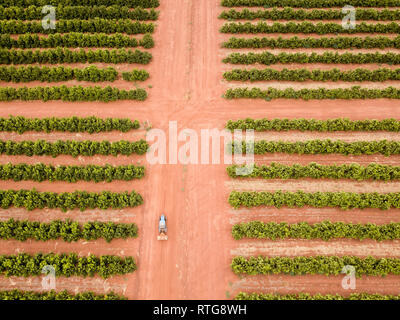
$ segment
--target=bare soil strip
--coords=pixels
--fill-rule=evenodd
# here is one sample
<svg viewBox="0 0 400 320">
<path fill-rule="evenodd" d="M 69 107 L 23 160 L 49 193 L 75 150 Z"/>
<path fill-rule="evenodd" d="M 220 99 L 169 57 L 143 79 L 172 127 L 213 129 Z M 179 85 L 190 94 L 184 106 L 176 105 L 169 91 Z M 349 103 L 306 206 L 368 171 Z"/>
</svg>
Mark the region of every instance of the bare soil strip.
<svg viewBox="0 0 400 320">
<path fill-rule="evenodd" d="M 4 87 L 21 88 L 25 87 L 29 88 L 38 87 L 56 87 L 64 85 L 68 87 L 76 86 L 87 87 L 95 87 L 95 86 L 103 88 L 110 86 L 110 87 L 115 88 L 122 90 L 133 90 L 138 88 L 142 88 L 147 90 L 149 90 L 147 84 L 151 80 L 147 80 L 142 82 L 131 82 L 120 79 L 113 82 L 97 82 L 81 81 L 73 80 L 62 82 L 48 82 L 34 81 L 22 83 L 22 82 L 18 83 L 8 82 L 0 82 L 0 85 Z"/>
<path fill-rule="evenodd" d="M 234 256 L 257 256 L 262 255 L 272 257 L 289 256 L 287 257 L 306 256 L 329 255 L 338 256 L 353 256 L 364 257 L 373 256 L 379 258 L 400 258 L 400 240 L 380 242 L 369 240 L 362 240 L 362 241 L 350 239 L 330 240 L 329 242 L 321 240 L 295 240 L 289 239 L 287 240 L 278 240 L 274 241 L 268 240 L 244 240 L 238 241 L 238 247 L 232 250 L 231 253 Z"/>
<path fill-rule="evenodd" d="M 122 165 L 144 165 L 146 162 L 145 156 L 139 155 L 135 155 L 127 156 L 123 155 L 113 156 L 82 156 L 74 157 L 66 155 L 61 155 L 54 158 L 50 156 L 37 156 L 31 157 L 22 155 L 20 156 L 14 156 L 2 155 L 0 158 L 0 163 L 2 164 L 11 163 L 15 164 L 19 163 L 34 164 L 40 163 L 58 165 L 86 165 L 90 164 L 97 165 L 103 165 L 110 164 L 115 166 Z"/>
<path fill-rule="evenodd" d="M 297 223 L 302 222 L 316 223 L 324 221 L 354 223 L 364 223 L 387 224 L 392 222 L 396 222 L 400 221 L 400 210 L 392 209 L 383 211 L 378 209 L 360 209 L 344 210 L 333 208 L 313 208 L 309 207 L 297 208 L 290 208 L 284 207 L 280 209 L 269 207 L 261 207 L 250 210 L 246 209 L 234 210 L 230 208 L 230 223 L 233 224 L 250 221 L 277 222 Z"/>
<path fill-rule="evenodd" d="M 231 297 L 235 296 L 239 291 L 252 292 L 263 292 L 268 293 L 291 294 L 303 292 L 313 294 L 339 294 L 344 296 L 348 296 L 352 293 L 358 293 L 385 294 L 398 295 L 400 288 L 400 277 L 391 275 L 384 277 L 365 276 L 356 280 L 356 290 L 345 290 L 342 286 L 342 282 L 344 275 L 333 276 L 315 275 L 294 276 L 286 275 L 269 275 L 267 276 L 246 276 L 231 285 Z"/>
<path fill-rule="evenodd" d="M 274 81 L 252 82 L 230 82 L 224 81 L 229 88 L 251 88 L 256 87 L 265 90 L 269 88 L 273 88 L 282 90 L 287 89 L 301 90 L 302 89 L 317 89 L 321 88 L 330 89 L 336 89 L 340 88 L 345 89 L 349 89 L 355 86 L 360 86 L 361 88 L 374 89 L 384 89 L 391 86 L 396 88 L 400 83 L 397 81 L 373 82 L 362 81 L 364 82 L 345 82 L 341 81 L 335 82 L 330 82 L 306 81 L 302 82 L 288 81 Z"/>
<path fill-rule="evenodd" d="M 236 191 L 265 191 L 274 192 L 280 190 L 292 192 L 300 190 L 307 192 L 351 192 L 362 193 L 377 192 L 381 193 L 400 192 L 400 182 L 362 181 L 339 180 L 315 179 L 302 179 L 296 180 L 292 179 L 286 180 L 281 180 L 275 179 L 271 180 L 263 179 L 233 179 L 225 182 L 225 186 L 229 189 L 232 189 Z"/>
<path fill-rule="evenodd" d="M 322 54 L 326 52 L 342 54 L 347 53 L 355 54 L 362 53 L 373 53 L 377 52 L 382 53 L 388 53 L 390 52 L 396 54 L 400 54 L 400 49 L 396 48 L 372 48 L 368 49 L 360 48 L 344 49 L 322 48 L 260 48 L 251 48 L 253 49 L 246 48 L 234 49 L 226 48 L 222 48 L 223 51 L 226 52 L 226 56 L 227 56 L 233 53 L 238 53 L 243 54 L 268 52 L 273 54 L 288 53 L 303 53 L 312 54 L 310 53 Z M 293 66 L 290 63 L 289 66 Z"/>
<path fill-rule="evenodd" d="M 248 70 L 255 69 L 261 70 L 266 69 L 282 70 L 284 69 L 295 70 L 299 69 L 314 70 L 327 70 L 338 69 L 342 71 L 348 71 L 360 68 L 370 70 L 382 69 L 383 68 L 393 70 L 400 69 L 400 65 L 374 64 L 321 64 L 323 63 L 315 64 L 280 64 L 264 65 L 260 64 L 248 65 L 241 65 L 225 64 L 223 68 L 221 73 L 235 69 L 244 69 Z M 360 85 L 360 82 L 350 82 L 356 85 Z M 304 83 L 302 82 L 295 82 L 291 81 L 291 83 Z M 224 80 L 220 81 L 225 84 L 227 82 Z M 318 82 L 324 84 L 327 82 Z"/>
<path fill-rule="evenodd" d="M 72 252 L 76 253 L 80 256 L 87 256 L 91 254 L 98 255 L 114 255 L 123 257 L 124 256 L 132 256 L 136 258 L 139 245 L 138 241 L 133 241 L 137 239 L 123 240 L 125 239 L 115 239 L 108 243 L 103 239 L 92 241 L 81 240 L 69 243 L 61 240 L 40 241 L 30 240 L 23 242 L 15 240 L 0 240 L 0 255 L 9 255 L 22 253 L 26 253 L 34 255 L 40 252 L 43 253 L 48 253 L 50 252 L 59 254 Z"/>
<path fill-rule="evenodd" d="M 385 140 L 400 141 L 400 133 L 396 132 L 350 132 L 316 132 L 286 131 L 282 131 L 278 132 L 271 131 L 267 132 L 255 132 L 255 141 L 263 140 L 274 141 L 292 141 L 290 142 L 301 141 L 314 140 L 318 139 L 323 140 L 327 139 L 334 140 L 340 140 L 348 142 L 365 141 L 372 141 Z"/>
<path fill-rule="evenodd" d="M 399 165 L 400 161 L 400 155 L 395 155 L 388 157 L 381 155 L 359 155 L 361 156 L 343 155 L 328 154 L 322 155 L 306 155 L 288 154 L 274 153 L 276 154 L 255 155 L 255 163 L 260 164 L 268 164 L 272 162 L 278 162 L 284 164 L 294 164 L 298 163 L 304 165 L 309 163 L 314 162 L 321 164 L 345 164 L 358 163 L 363 165 L 367 165 L 370 163 L 375 163 L 391 165 Z"/>
<path fill-rule="evenodd" d="M 12 208 L 5 210 L 0 210 L 0 221 L 6 221 L 10 219 L 19 220 L 26 220 L 44 222 L 50 222 L 58 219 L 61 220 L 71 219 L 80 223 L 84 223 L 92 221 L 113 222 L 125 223 L 140 222 L 141 209 L 137 209 L 127 208 L 119 210 L 109 210 L 93 209 L 85 211 L 75 210 L 71 210 L 64 212 L 58 209 L 47 209 L 28 211 L 23 208 Z M 141 233 L 140 226 L 139 227 L 139 237 Z"/>
<path fill-rule="evenodd" d="M 82 292 L 91 291 L 99 294 L 103 294 L 112 291 L 119 294 L 125 295 L 127 289 L 128 283 L 127 277 L 123 276 L 115 276 L 109 279 L 103 279 L 99 277 L 90 277 L 86 278 L 78 277 L 68 277 L 70 278 L 61 277 L 56 279 L 56 287 L 55 291 L 61 291 L 65 290 L 76 294 Z M 22 277 L 0 277 L 0 290 L 10 290 L 17 289 L 25 291 L 37 291 L 41 292 L 48 290 L 43 289 L 42 282 L 43 277 L 30 277 L 26 278 Z"/>
<path fill-rule="evenodd" d="M 291 38 L 295 36 L 302 39 L 310 37 L 310 34 L 292 33 L 285 33 L 279 34 L 281 33 L 267 34 L 251 34 L 241 33 L 235 34 L 221 33 L 220 36 L 222 40 L 220 44 L 224 42 L 233 37 L 238 38 L 245 38 L 266 37 L 274 39 L 281 37 L 284 38 Z M 348 34 L 344 33 L 339 35 L 342 37 L 363 37 L 361 38 L 370 37 L 377 37 L 382 36 L 387 37 L 393 39 L 399 36 L 396 34 L 384 34 L 366 33 L 362 33 Z M 312 34 L 312 38 L 317 38 L 334 37 L 337 35 L 331 34 L 326 34 L 322 35 L 316 34 Z M 226 22 L 224 21 L 220 21 L 220 29 Z"/>
<path fill-rule="evenodd" d="M 145 134 L 146 134 L 144 130 L 133 130 L 127 133 L 116 131 L 95 133 L 91 134 L 86 132 L 52 132 L 48 133 L 44 132 L 26 132 L 21 134 L 14 132 L 0 132 L 0 140 L 4 140 L 21 141 L 27 140 L 31 141 L 38 140 L 45 140 L 50 142 L 54 142 L 60 140 L 66 140 L 83 141 L 87 140 L 96 141 L 108 141 L 112 142 L 124 140 L 127 141 L 136 141 L 141 139 L 145 139 Z"/>
</svg>

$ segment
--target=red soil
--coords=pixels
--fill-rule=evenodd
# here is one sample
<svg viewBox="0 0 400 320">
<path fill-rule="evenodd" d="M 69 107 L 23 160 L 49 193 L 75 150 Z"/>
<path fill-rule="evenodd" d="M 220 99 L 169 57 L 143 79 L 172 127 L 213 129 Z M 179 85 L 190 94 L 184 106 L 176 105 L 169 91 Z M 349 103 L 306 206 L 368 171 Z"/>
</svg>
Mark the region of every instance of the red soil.
<svg viewBox="0 0 400 320">
<path fill-rule="evenodd" d="M 18 183 L 0 182 L 0 188 L 34 186 L 39 189 L 55 191 L 84 189 L 90 191 L 103 189 L 121 191 L 134 189 L 140 191 L 145 201 L 143 206 L 130 210 L 77 212 L 63 213 L 58 210 L 47 210 L 28 213 L 22 209 L 0 210 L 1 220 L 15 217 L 45 220 L 69 217 L 85 222 L 87 218 L 118 221 L 135 221 L 139 226 L 139 239 L 106 243 L 98 241 L 83 247 L 80 243 L 59 245 L 56 250 L 87 252 L 120 254 L 121 249 L 137 257 L 139 269 L 134 274 L 110 279 L 106 283 L 115 291 L 126 294 L 130 299 L 224 299 L 241 290 L 272 291 L 278 290 L 341 293 L 340 281 L 333 277 L 289 277 L 270 277 L 260 279 L 257 283 L 241 280 L 230 271 L 232 251 L 240 245 L 231 238 L 231 220 L 247 214 L 245 210 L 233 211 L 227 202 L 229 191 L 224 182 L 228 180 L 224 165 L 148 165 L 144 157 L 83 157 L 75 159 L 65 156 L 55 158 L 45 157 L 22 157 L 1 156 L 1 162 L 42 162 L 59 164 L 78 163 L 114 164 L 135 163 L 140 159 L 147 167 L 147 178 L 129 183 L 96 184 L 80 183 L 70 185 L 66 183 Z M 73 116 L 129 117 L 133 119 L 150 120 L 154 128 L 160 128 L 168 133 L 168 120 L 178 121 L 178 129 L 189 128 L 197 130 L 209 128 L 223 128 L 227 120 L 249 117 L 317 118 L 322 119 L 345 117 L 354 119 L 399 117 L 398 101 L 391 100 L 355 101 L 310 101 L 276 100 L 271 102 L 242 100 L 228 102 L 220 97 L 227 88 L 222 81 L 222 59 L 227 52 L 219 47 L 226 37 L 218 32 L 221 22 L 217 17 L 223 9 L 219 7 L 219 1 L 164 0 L 160 8 L 161 13 L 155 37 L 156 48 L 151 50 L 155 59 L 146 69 L 150 72 L 153 89 L 149 89 L 149 99 L 144 102 L 127 101 L 110 103 L 18 102 L 0 103 L 0 116 L 21 115 L 32 117 Z M 281 221 L 306 220 L 364 220 L 370 222 L 399 221 L 400 211 L 371 210 L 344 212 L 333 209 L 280 209 L 251 210 L 248 220 L 257 212 L 267 213 L 271 220 Z M 344 163 L 364 160 L 398 164 L 399 158 L 378 156 L 365 157 L 269 155 L 261 158 L 265 161 L 300 162 L 308 161 Z M 400 277 L 365 279 L 359 290 L 397 293 L 400 286 Z M 56 251 L 54 242 L 46 244 L 1 242 L 0 253 L 15 252 L 16 248 L 26 251 Z M 60 279 L 57 288 L 74 290 L 78 287 L 104 292 L 104 282 L 87 278 L 74 281 Z M 161 243 L 156 240 L 158 218 L 163 211 L 168 217 L 169 241 Z M 22 287 L 23 279 L 12 280 L 1 278 L 0 283 L 1 288 Z M 31 288 L 38 288 L 38 278 L 32 278 Z M 70 134 L 56 136 L 68 138 Z"/>
</svg>

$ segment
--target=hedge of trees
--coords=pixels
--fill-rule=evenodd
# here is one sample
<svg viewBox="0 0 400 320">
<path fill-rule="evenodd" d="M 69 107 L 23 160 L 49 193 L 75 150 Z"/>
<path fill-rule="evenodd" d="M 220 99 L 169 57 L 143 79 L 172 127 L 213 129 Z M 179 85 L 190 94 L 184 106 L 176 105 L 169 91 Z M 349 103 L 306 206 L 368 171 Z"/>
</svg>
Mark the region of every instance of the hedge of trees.
<svg viewBox="0 0 400 320">
<path fill-rule="evenodd" d="M 93 165 L 59 165 L 55 166 L 51 165 L 47 165 L 42 163 L 29 165 L 24 163 L 16 164 L 9 163 L 7 164 L 0 164 L 0 180 L 27 181 L 35 181 L 39 182 L 46 181 L 62 181 L 71 183 L 75 183 L 79 181 L 96 182 L 111 182 L 117 180 L 121 180 L 130 181 L 136 179 L 141 179 L 145 173 L 145 169 L 143 166 L 127 165 L 113 166 L 108 164 L 103 166 Z"/>
<path fill-rule="evenodd" d="M 318 164 L 313 162 L 306 165 L 302 165 L 298 164 L 288 165 L 273 162 L 269 165 L 254 165 L 253 170 L 248 175 L 237 175 L 237 169 L 245 167 L 246 166 L 232 165 L 227 167 L 227 173 L 232 178 L 245 178 L 245 177 L 269 179 L 300 179 L 304 178 L 321 179 L 348 179 L 360 181 L 365 180 L 391 181 L 396 180 L 400 180 L 400 166 L 394 166 L 381 164 L 371 163 L 366 166 L 363 166 L 357 163 L 337 165 L 326 165 Z M 0 178 L 2 172 L 0 167 Z"/>
<path fill-rule="evenodd" d="M 45 82 L 59 82 L 73 80 L 95 82 L 113 82 L 118 79 L 118 73 L 113 67 L 101 68 L 92 65 L 84 68 L 75 68 L 60 66 L 54 67 L 40 66 L 22 66 L 17 68 L 13 66 L 10 67 L 0 66 L 0 81 L 19 83 L 24 82 L 38 81 Z"/>
<path fill-rule="evenodd" d="M 129 7 L 116 5 L 110 6 L 99 5 L 91 6 L 64 6 L 60 5 L 55 8 L 56 12 L 56 18 L 68 20 L 73 19 L 81 19 L 81 20 L 97 18 L 108 19 L 123 19 L 140 20 L 144 21 L 149 20 L 157 20 L 159 13 L 153 9 L 147 10 L 139 7 L 131 10 Z M 37 6 L 33 5 L 26 8 L 15 6 L 5 7 L 0 5 L 0 20 L 40 20 L 45 16 L 42 12 L 42 6 Z"/>
<path fill-rule="evenodd" d="M 392 118 L 380 120 L 374 119 L 356 120 L 352 120 L 345 118 L 329 119 L 325 120 L 307 119 L 300 118 L 296 119 L 269 119 L 265 118 L 261 119 L 255 119 L 248 118 L 235 121 L 229 120 L 226 125 L 227 129 L 232 131 L 236 129 L 244 130 L 248 129 L 252 129 L 256 131 L 286 131 L 293 130 L 317 132 L 355 131 L 377 131 L 400 132 L 400 120 L 394 119 Z M 1 127 L 1 117 L 0 119 L 0 129 Z"/>
<path fill-rule="evenodd" d="M 122 74 L 122 78 L 127 81 L 143 81 L 147 80 L 150 76 L 148 72 L 147 71 L 142 69 L 142 70 L 135 69 L 130 72 L 123 72 Z"/>
<path fill-rule="evenodd" d="M 85 117 L 79 117 L 75 116 L 71 117 L 28 118 L 23 116 L 14 116 L 10 115 L 8 118 L 0 117 L 0 131 L 23 133 L 28 131 L 43 132 L 49 133 L 58 131 L 59 132 L 87 132 L 91 134 L 95 133 L 116 131 L 127 132 L 141 128 L 139 120 L 133 120 L 126 118 L 101 118 L 93 116 Z"/>
<path fill-rule="evenodd" d="M 243 206 L 246 207 L 270 206 L 278 208 L 285 206 L 292 208 L 300 208 L 306 206 L 321 208 L 325 207 L 340 208 L 341 210 L 375 208 L 383 210 L 387 210 L 391 208 L 400 208 L 400 193 L 362 193 L 340 192 L 321 192 L 307 193 L 303 191 L 291 192 L 284 192 L 280 191 L 272 192 L 244 192 L 232 191 L 228 199 L 229 203 L 233 208 L 237 209 Z"/>
<path fill-rule="evenodd" d="M 30 48 L 54 48 L 58 47 L 81 48 L 109 48 L 142 47 L 148 49 L 155 47 L 153 38 L 150 34 L 146 34 L 140 39 L 133 38 L 129 36 L 118 33 L 109 35 L 109 34 L 102 33 L 88 34 L 71 32 L 73 33 L 62 34 L 60 33 L 50 34 L 46 36 L 41 36 L 34 34 L 28 34 L 20 35 L 16 37 L 12 37 L 8 34 L 0 35 L 0 47 L 5 48 L 19 48 L 23 49 Z"/>
<path fill-rule="evenodd" d="M 104 5 L 108 6 L 113 5 L 126 6 L 132 8 L 136 7 L 149 8 L 155 8 L 160 5 L 159 0 L 3 0 L 4 6 L 11 6 L 26 7 L 34 5 L 39 6 L 51 5 L 54 6 L 62 5 L 65 6 L 79 6 L 77 5 L 86 6 Z"/>
<path fill-rule="evenodd" d="M 126 192 L 116 193 L 105 191 L 97 193 L 93 192 L 79 191 L 59 193 L 49 192 L 39 192 L 33 189 L 34 190 L 0 190 L 0 203 L 2 209 L 8 209 L 11 207 L 21 207 L 30 211 L 36 209 L 40 209 L 47 208 L 51 209 L 58 208 L 65 212 L 71 210 L 78 209 L 82 211 L 97 208 L 105 210 L 110 208 L 115 209 L 119 209 L 138 206 L 143 203 L 143 199 L 141 195 L 133 191 L 131 192 Z"/>
<path fill-rule="evenodd" d="M 0 81 L 19 83 L 19 82 L 25 82 L 37 81 L 46 82 L 60 82 L 72 80 L 95 82 L 113 82 L 119 78 L 118 73 L 113 67 L 99 68 L 96 66 L 89 66 L 85 68 L 75 68 L 60 66 L 56 67 L 22 66 L 17 68 L 12 66 L 8 67 L 0 66 Z M 141 70 L 135 69 L 130 72 L 122 72 L 122 78 L 127 81 L 144 81 L 148 79 L 150 75 L 146 70 Z"/>
<path fill-rule="evenodd" d="M 325 221 L 320 223 L 312 224 L 305 222 L 292 224 L 271 222 L 265 223 L 258 221 L 247 222 L 234 225 L 232 229 L 232 235 L 235 240 L 239 240 L 244 238 L 277 240 L 278 239 L 320 239 L 327 241 L 334 239 L 343 239 L 343 238 L 360 240 L 369 239 L 380 241 L 400 239 L 400 223 L 391 223 L 383 225 L 369 224 L 357 224 Z"/>
<path fill-rule="evenodd" d="M 316 9 L 310 10 L 288 8 L 280 9 L 274 7 L 272 10 L 261 10 L 255 11 L 247 9 L 239 10 L 232 9 L 228 11 L 223 11 L 218 18 L 233 20 L 252 20 L 257 19 L 280 20 L 342 20 L 344 16 L 341 9 L 334 9 L 320 10 Z M 355 13 L 358 20 L 367 20 L 390 21 L 400 20 L 400 9 L 392 10 L 384 9 L 380 10 L 374 9 L 356 9 Z"/>
<path fill-rule="evenodd" d="M 373 53 L 355 53 L 357 54 L 350 53 L 324 52 L 323 54 L 311 53 L 312 54 L 304 53 L 284 53 L 274 54 L 267 52 L 255 53 L 251 52 L 242 54 L 237 52 L 231 54 L 222 60 L 224 63 L 237 64 L 253 64 L 257 63 L 267 65 L 276 64 L 303 63 L 315 63 L 338 64 L 357 64 L 376 63 L 378 64 L 382 63 L 394 65 L 400 64 L 400 54 L 390 52 L 386 53 L 381 53 L 377 52 Z"/>
<path fill-rule="evenodd" d="M 57 21 L 55 29 L 44 29 L 41 21 L 30 21 L 26 22 L 17 20 L 4 20 L 0 21 L 0 33 L 5 34 L 15 34 L 38 33 L 48 34 L 53 33 L 82 32 L 94 33 L 99 32 L 108 34 L 113 33 L 140 34 L 153 33 L 155 28 L 154 23 L 146 23 L 124 19 L 112 20 L 96 18 L 88 20 L 81 20 L 77 19 L 65 20 L 61 19 Z"/>
<path fill-rule="evenodd" d="M 299 48 L 322 48 L 345 49 L 355 48 L 362 49 L 367 49 L 378 48 L 382 49 L 387 48 L 400 48 L 400 37 L 392 38 L 383 36 L 371 37 L 345 37 L 337 36 L 332 38 L 330 37 L 324 37 L 318 38 L 308 37 L 303 39 L 296 36 L 289 38 L 283 38 L 280 36 L 277 38 L 260 37 L 248 38 L 239 38 L 233 37 L 222 44 L 222 47 L 234 49 L 245 48 L 288 48 L 292 49 Z"/>
<path fill-rule="evenodd" d="M 57 240 L 61 239 L 67 242 L 77 241 L 83 239 L 88 241 L 100 239 L 105 239 L 108 243 L 115 239 L 137 238 L 138 234 L 138 228 L 136 224 L 105 222 L 88 222 L 82 225 L 78 222 L 69 220 L 63 221 L 58 220 L 47 223 L 32 221 L 16 221 L 10 218 L 10 220 L 0 222 L 0 239 L 7 240 L 13 239 L 21 241 L 25 241 L 29 239 L 40 241 Z"/>
<path fill-rule="evenodd" d="M 258 257 L 251 257 L 247 259 L 243 257 L 235 257 L 232 262 L 231 267 L 234 273 L 239 274 L 247 274 L 252 275 L 261 274 L 265 275 L 270 274 L 283 274 L 300 275 L 309 274 L 338 275 L 342 273 L 342 269 L 347 265 L 354 266 L 357 278 L 363 275 L 380 276 L 385 276 L 389 274 L 400 275 L 400 259 L 394 258 L 372 258 L 374 257 L 361 258 L 353 256 L 345 256 L 341 257 L 333 256 L 317 256 L 313 257 L 305 256 L 300 256 L 292 258 L 286 257 L 278 257 L 272 258 L 260 256 Z"/>
<path fill-rule="evenodd" d="M 338 34 L 375 33 L 385 34 L 389 33 L 400 34 L 400 25 L 394 22 L 386 24 L 379 23 L 373 24 L 368 24 L 364 22 L 357 24 L 354 29 L 347 29 L 343 28 L 342 24 L 336 23 L 325 23 L 321 22 L 315 23 L 304 21 L 300 23 L 296 22 L 290 22 L 284 23 L 274 22 L 272 25 L 265 22 L 259 22 L 255 24 L 248 22 L 244 23 L 238 22 L 226 23 L 220 28 L 220 32 L 233 34 L 244 33 L 248 34 L 267 33 L 292 33 L 315 34 Z"/>
<path fill-rule="evenodd" d="M 328 0 L 330 1 L 322 0 L 221 0 L 221 5 L 227 7 L 239 7 L 243 6 L 248 7 L 284 7 L 307 8 L 319 8 L 342 7 L 346 5 L 349 5 L 357 7 L 400 7 L 400 0 Z"/>
<path fill-rule="evenodd" d="M 51 100 L 74 101 L 98 101 L 107 102 L 121 100 L 135 100 L 142 101 L 146 100 L 147 96 L 146 90 L 140 88 L 132 90 L 126 90 L 115 88 L 108 86 L 104 88 L 96 86 L 94 87 L 88 87 L 76 86 L 68 87 L 64 85 L 57 87 L 33 87 L 29 88 L 25 87 L 16 88 L 10 87 L 0 87 L 0 101 L 8 101 L 21 100 L 26 101 L 41 100 L 45 102 Z"/>
<path fill-rule="evenodd" d="M 0 300 L 48 300 L 52 301 L 57 300 L 127 300 L 127 298 L 123 296 L 110 292 L 106 294 L 96 294 L 92 292 L 83 292 L 75 294 L 69 292 L 65 290 L 64 291 L 56 292 L 54 290 L 45 292 L 24 291 L 16 289 L 12 290 L 6 291 L 0 291 Z"/>
<path fill-rule="evenodd" d="M 242 88 L 228 89 L 224 95 L 225 99 L 238 99 L 243 98 L 260 99 L 264 99 L 267 101 L 274 99 L 294 99 L 313 100 L 336 99 L 343 99 L 347 100 L 356 99 L 380 99 L 384 98 L 389 99 L 400 99 L 400 90 L 390 86 L 384 89 L 372 89 L 362 88 L 358 86 L 355 86 L 351 88 L 325 89 L 327 88 L 309 89 L 304 89 L 296 90 L 289 88 L 283 90 L 270 87 L 265 90 L 258 88 Z"/>
<path fill-rule="evenodd" d="M 6 277 L 15 276 L 22 276 L 26 277 L 33 276 L 38 276 L 42 274 L 42 268 L 46 266 L 53 266 L 57 276 L 71 277 L 72 276 L 92 277 L 96 274 L 105 279 L 115 275 L 121 275 L 134 272 L 137 268 L 135 261 L 133 257 L 123 257 L 107 255 L 99 256 L 92 255 L 80 257 L 75 253 L 65 254 L 53 254 L 55 253 L 29 255 L 24 253 L 13 255 L 0 255 L 0 273 Z"/>
<path fill-rule="evenodd" d="M 348 296 L 334 295 L 323 295 L 319 294 L 313 295 L 307 293 L 289 294 L 283 295 L 272 293 L 248 293 L 240 292 L 235 298 L 235 300 L 400 300 L 400 295 L 387 295 L 364 293 L 352 293 Z"/>
<path fill-rule="evenodd" d="M 39 50 L 40 49 L 31 50 L 0 49 L 0 64 L 29 64 L 38 63 L 42 64 L 83 63 L 93 63 L 97 62 L 118 64 L 121 63 L 126 63 L 147 64 L 151 62 L 152 58 L 152 54 L 138 50 L 115 49 L 111 50 L 107 50 L 101 49 L 85 51 L 84 49 L 76 50 L 72 50 L 59 47 L 55 49 Z"/>
<path fill-rule="evenodd" d="M 291 70 L 286 68 L 279 70 L 269 68 L 260 70 L 254 68 L 252 69 L 235 69 L 228 71 L 223 74 L 224 79 L 230 81 L 269 81 L 273 80 L 284 81 L 295 81 L 299 82 L 308 81 L 332 81 L 359 82 L 363 81 L 382 82 L 392 80 L 400 80 L 400 69 L 395 69 L 381 68 L 373 70 L 360 68 L 344 71 L 337 68 L 326 70 L 316 69 L 312 70 L 308 70 L 304 68 Z"/>
<path fill-rule="evenodd" d="M 331 154 L 354 155 L 366 155 L 381 154 L 387 156 L 400 154 L 400 141 L 390 141 L 386 140 L 374 141 L 363 141 L 347 142 L 339 140 L 329 140 L 331 139 L 321 140 L 318 139 L 314 140 L 290 142 L 284 141 L 267 141 L 265 140 L 255 141 L 253 145 L 246 146 L 246 141 L 238 142 L 232 142 L 232 152 L 239 153 L 253 152 L 255 154 L 260 155 L 270 153 L 305 154 Z"/>
<path fill-rule="evenodd" d="M 49 142 L 44 140 L 28 141 L 22 141 L 18 142 L 10 140 L 0 140 L 0 154 L 15 155 L 38 156 L 50 156 L 55 157 L 59 155 L 69 155 L 75 157 L 79 156 L 110 155 L 116 156 L 119 155 L 126 155 L 126 156 L 134 154 L 142 155 L 146 153 L 149 147 L 148 143 L 142 139 L 137 141 L 124 141 L 124 140 L 112 142 L 106 141 L 95 141 L 87 140 L 83 141 L 69 140 L 59 140 L 55 142 Z"/>
</svg>

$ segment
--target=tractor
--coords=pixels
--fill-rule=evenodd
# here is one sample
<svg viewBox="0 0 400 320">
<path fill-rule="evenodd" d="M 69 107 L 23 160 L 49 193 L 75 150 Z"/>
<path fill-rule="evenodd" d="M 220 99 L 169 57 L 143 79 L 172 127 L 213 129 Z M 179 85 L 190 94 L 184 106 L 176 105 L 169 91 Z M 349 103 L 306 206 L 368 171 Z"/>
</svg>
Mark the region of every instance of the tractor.
<svg viewBox="0 0 400 320">
<path fill-rule="evenodd" d="M 158 240 L 163 241 L 168 240 L 167 231 L 167 220 L 164 214 L 162 214 L 159 221 L 159 225 L 158 228 L 159 234 L 157 238 Z"/>
</svg>

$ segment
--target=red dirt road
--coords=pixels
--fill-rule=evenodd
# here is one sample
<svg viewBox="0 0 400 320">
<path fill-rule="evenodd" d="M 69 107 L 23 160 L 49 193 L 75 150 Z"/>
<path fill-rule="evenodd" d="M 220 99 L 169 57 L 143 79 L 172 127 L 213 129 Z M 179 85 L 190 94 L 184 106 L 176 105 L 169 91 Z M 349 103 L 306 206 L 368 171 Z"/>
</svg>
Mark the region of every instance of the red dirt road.
<svg viewBox="0 0 400 320">
<path fill-rule="evenodd" d="M 135 163 L 140 160 L 147 168 L 147 177 L 143 180 L 130 183 L 98 184 L 79 183 L 71 185 L 65 183 L 34 185 L 42 190 L 61 190 L 72 189 L 99 190 L 99 186 L 116 191 L 131 189 L 140 191 L 145 201 L 141 207 L 119 212 L 107 211 L 62 213 L 57 210 L 27 213 L 20 209 L 0 210 L 1 220 L 15 216 L 34 219 L 36 214 L 46 221 L 55 218 L 71 217 L 81 221 L 87 221 L 87 215 L 94 219 L 121 221 L 135 221 L 139 226 L 139 238 L 125 242 L 117 241 L 109 243 L 97 242 L 86 245 L 97 254 L 119 254 L 122 248 L 138 259 L 138 271 L 125 277 L 117 277 L 107 280 L 107 285 L 118 293 L 123 293 L 132 299 L 230 299 L 237 291 L 250 289 L 274 290 L 283 287 L 264 279 L 264 284 L 256 288 L 233 274 L 230 269 L 232 251 L 241 246 L 231 238 L 231 220 L 243 213 L 231 209 L 227 201 L 230 189 L 224 184 L 228 179 L 224 165 L 149 165 L 143 157 L 99 157 L 75 159 L 63 156 L 53 159 L 49 157 L 2 157 L 1 162 L 18 162 L 75 163 L 118 164 Z M 223 65 L 221 61 L 227 52 L 219 47 L 227 36 L 217 32 L 223 22 L 217 18 L 223 9 L 219 7 L 219 0 L 163 0 L 160 9 L 161 13 L 155 37 L 156 47 L 150 51 L 154 54 L 153 62 L 146 68 L 152 76 L 147 82 L 154 87 L 149 90 L 149 99 L 143 103 L 126 101 L 109 103 L 20 102 L 0 103 L 0 116 L 21 115 L 32 117 L 61 116 L 74 116 L 127 117 L 151 122 L 152 126 L 168 132 L 168 121 L 178 121 L 178 130 L 189 128 L 196 130 L 211 128 L 223 128 L 227 120 L 249 117 L 256 118 L 314 118 L 323 119 L 343 117 L 354 119 L 400 117 L 398 101 L 383 100 L 340 102 L 336 101 L 310 101 L 276 100 L 271 102 L 242 100 L 227 101 L 220 97 L 227 88 L 222 79 Z M 288 292 L 306 289 L 310 291 L 338 292 L 341 279 L 321 277 L 316 280 L 311 277 L 291 278 L 284 286 Z M 12 242 L 0 242 L 0 254 L 21 250 L 32 251 L 36 250 L 48 251 L 55 250 L 55 244 L 28 244 Z M 104 291 L 104 282 L 85 279 L 69 282 L 61 279 L 58 288 L 74 290 L 79 286 L 97 291 Z M 377 286 L 378 279 L 367 283 L 358 290 L 374 290 L 387 293 L 399 293 L 400 277 L 390 277 L 391 286 Z M 169 241 L 161 243 L 156 240 L 158 217 L 163 212 L 167 214 Z M 371 223 L 388 216 L 399 222 L 400 212 L 368 211 Z M 278 221 L 295 220 L 305 216 L 292 211 L 292 216 L 286 216 L 288 210 L 282 209 L 274 214 Z M 87 249 L 82 248 L 77 244 L 62 244 L 59 249 L 87 253 Z M 2 278 L 0 282 L 0 288 L 20 287 L 21 279 L 10 286 L 10 280 Z M 29 183 L 13 184 L 0 181 L 0 188 L 29 186 Z M 333 218 L 338 214 L 345 215 L 336 210 L 325 211 L 324 219 Z M 273 155 L 267 159 L 291 161 L 291 156 Z M 328 161 L 350 161 L 343 157 L 320 157 Z M 319 162 L 320 156 L 310 156 L 307 160 Z M 313 211 L 313 220 L 321 219 L 317 211 Z M 385 163 L 385 157 L 370 157 L 379 160 Z M 39 281 L 35 278 L 33 282 L 36 289 Z M 352 212 L 353 218 L 357 216 L 359 212 Z M 23 136 L 29 138 L 29 132 Z M 15 248 L 9 249 L 10 244 Z"/>
</svg>

